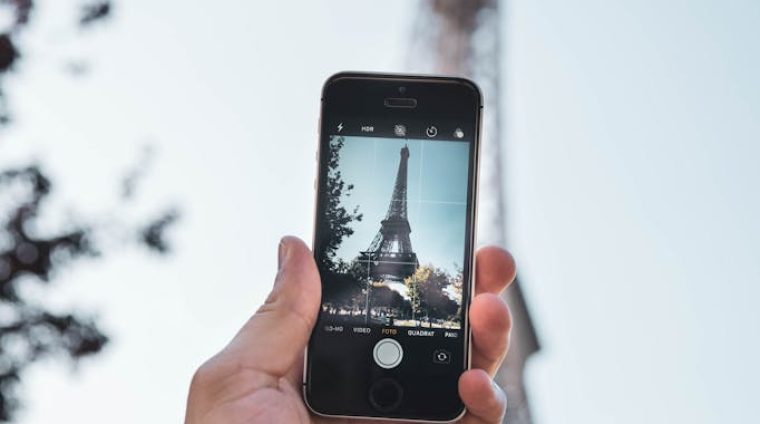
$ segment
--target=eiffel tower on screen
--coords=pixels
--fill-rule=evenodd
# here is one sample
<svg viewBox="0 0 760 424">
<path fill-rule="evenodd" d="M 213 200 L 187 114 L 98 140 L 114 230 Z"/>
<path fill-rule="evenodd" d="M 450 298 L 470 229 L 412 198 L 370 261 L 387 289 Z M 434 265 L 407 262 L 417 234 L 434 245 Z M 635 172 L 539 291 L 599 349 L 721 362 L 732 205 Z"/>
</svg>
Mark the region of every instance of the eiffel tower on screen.
<svg viewBox="0 0 760 424">
<path fill-rule="evenodd" d="M 410 155 L 408 147 L 404 146 L 400 151 L 400 161 L 392 195 L 386 216 L 381 222 L 380 228 L 367 250 L 360 252 L 358 259 L 362 264 L 367 264 L 370 278 L 376 281 L 381 280 L 402 281 L 407 277 L 413 274 L 419 265 L 416 253 L 413 251 L 410 238 L 411 228 L 408 220 L 407 207 L 407 174 L 408 160 Z"/>
</svg>

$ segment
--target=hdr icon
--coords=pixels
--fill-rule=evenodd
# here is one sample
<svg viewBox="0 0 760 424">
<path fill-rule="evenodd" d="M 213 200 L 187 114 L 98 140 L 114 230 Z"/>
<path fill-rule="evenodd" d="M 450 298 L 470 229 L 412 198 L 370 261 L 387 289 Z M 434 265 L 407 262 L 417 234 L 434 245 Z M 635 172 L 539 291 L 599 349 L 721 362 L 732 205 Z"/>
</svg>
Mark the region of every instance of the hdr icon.
<svg viewBox="0 0 760 424">
<path fill-rule="evenodd" d="M 361 131 L 367 133 L 373 133 L 374 131 L 374 126 L 370 126 L 364 125 L 366 126 L 361 126 Z"/>
</svg>

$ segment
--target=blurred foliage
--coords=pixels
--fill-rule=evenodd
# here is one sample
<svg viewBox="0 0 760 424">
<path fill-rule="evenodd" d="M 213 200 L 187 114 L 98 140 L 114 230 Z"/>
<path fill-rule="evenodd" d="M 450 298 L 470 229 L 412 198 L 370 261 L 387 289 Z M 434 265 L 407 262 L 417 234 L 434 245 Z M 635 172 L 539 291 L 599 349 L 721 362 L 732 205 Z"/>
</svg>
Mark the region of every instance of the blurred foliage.
<svg viewBox="0 0 760 424">
<path fill-rule="evenodd" d="M 50 310 L 27 294 L 33 285 L 50 290 L 52 280 L 60 269 L 79 259 L 99 257 L 117 247 L 130 243 L 144 247 L 159 254 L 166 254 L 170 247 L 165 238 L 166 229 L 180 217 L 176 209 L 166 210 L 151 218 L 142 218 L 135 224 L 92 217 L 90 222 L 68 225 L 50 232 L 40 230 L 39 217 L 52 215 L 45 206 L 54 184 L 38 164 L 0 170 L 0 422 L 11 421 L 20 404 L 18 388 L 26 369 L 43 358 L 62 358 L 76 363 L 80 359 L 100 352 L 109 340 L 92 317 L 82 312 Z M 13 22 L 6 28 L 0 28 L 0 126 L 10 123 L 9 102 L 3 90 L 7 74 L 19 71 L 19 62 L 23 57 L 18 44 L 19 35 L 28 27 L 37 3 L 32 0 L 0 0 L 0 8 L 10 12 Z M 88 1 L 80 5 L 76 26 L 84 28 L 108 18 L 112 12 L 111 1 Z M 121 204 L 118 211 L 112 211 L 107 216 L 126 214 L 128 205 L 133 199 L 138 180 L 144 176 L 148 158 L 143 158 L 122 183 Z"/>
<path fill-rule="evenodd" d="M 37 2 L 33 0 L 0 0 L 0 11 L 9 12 L 12 19 L 10 24 L 6 27 L 0 27 L 0 126 L 10 123 L 10 116 L 8 100 L 3 89 L 5 76 L 16 68 L 16 64 L 22 56 L 17 45 L 19 37 L 29 26 Z M 79 7 L 76 25 L 81 28 L 89 27 L 110 17 L 113 10 L 112 2 L 107 0 L 102 1 L 84 1 Z"/>
<path fill-rule="evenodd" d="M 110 16 L 112 6 L 110 1 L 96 1 L 82 6 L 79 22 L 80 26 L 88 26 L 100 21 Z"/>
<path fill-rule="evenodd" d="M 59 269 L 79 258 L 101 256 L 104 236 L 114 231 L 130 235 L 127 240 L 119 240 L 117 244 L 132 241 L 158 253 L 165 253 L 169 250 L 163 235 L 168 226 L 177 219 L 178 213 L 173 210 L 162 213 L 156 218 L 145 223 L 132 226 L 99 225 L 89 224 L 72 226 L 51 234 L 38 234 L 36 221 L 44 208 L 45 200 L 51 193 L 52 183 L 39 167 L 33 166 L 0 172 L 0 198 L 3 202 L 0 208 L 0 421 L 10 421 L 17 406 L 16 389 L 24 369 L 43 357 L 62 357 L 74 360 L 98 353 L 109 340 L 90 317 L 76 312 L 53 312 L 46 309 L 24 294 L 24 287 L 33 284 L 41 284 L 49 289 L 51 279 Z"/>
</svg>

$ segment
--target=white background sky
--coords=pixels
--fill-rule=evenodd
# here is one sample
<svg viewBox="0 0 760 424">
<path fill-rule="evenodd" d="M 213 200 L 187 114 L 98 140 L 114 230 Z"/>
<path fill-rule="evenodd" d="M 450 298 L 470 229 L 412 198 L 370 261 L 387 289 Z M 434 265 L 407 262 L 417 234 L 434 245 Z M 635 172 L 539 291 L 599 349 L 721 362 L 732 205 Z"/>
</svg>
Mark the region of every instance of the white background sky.
<svg viewBox="0 0 760 424">
<path fill-rule="evenodd" d="M 526 377 L 538 423 L 719 423 L 760 421 L 756 400 L 760 282 L 760 205 L 758 201 L 760 117 L 760 5 L 750 1 L 514 1 L 504 7 L 506 155 L 510 244 L 516 255 L 544 350 L 530 362 Z M 131 0 L 118 3 L 116 19 L 82 44 L 61 35 L 67 2 L 46 0 L 37 11 L 37 31 L 28 32 L 25 71 L 7 82 L 18 122 L 0 136 L 0 164 L 22 164 L 36 157 L 59 183 L 51 207 L 65 210 L 74 203 L 93 214 L 115 203 L 116 183 L 147 141 L 155 145 L 158 156 L 141 198 L 147 212 L 176 201 L 185 213 L 173 236 L 177 252 L 165 261 L 136 250 L 68 268 L 40 300 L 60 308 L 78 306 L 97 314 L 114 341 L 106 351 L 74 372 L 56 362 L 36 366 L 24 379 L 22 423 L 79 422 L 181 422 L 187 385 L 194 368 L 223 345 L 264 298 L 275 273 L 275 248 L 281 234 L 310 235 L 316 124 L 321 83 L 329 74 L 342 69 L 402 71 L 416 3 L 398 0 L 370 6 L 349 1 L 279 2 L 195 2 Z M 62 59 L 72 54 L 92 59 L 92 75 L 75 80 L 61 72 Z"/>
</svg>

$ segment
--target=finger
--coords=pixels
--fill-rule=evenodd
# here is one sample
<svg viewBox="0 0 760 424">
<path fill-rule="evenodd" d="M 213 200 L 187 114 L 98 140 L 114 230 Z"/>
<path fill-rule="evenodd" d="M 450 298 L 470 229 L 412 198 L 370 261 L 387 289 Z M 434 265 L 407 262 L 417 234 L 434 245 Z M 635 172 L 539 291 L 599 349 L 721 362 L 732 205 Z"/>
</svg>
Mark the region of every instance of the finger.
<svg viewBox="0 0 760 424">
<path fill-rule="evenodd" d="M 515 262 L 510 253 L 503 249 L 495 246 L 487 246 L 478 250 L 476 257 L 476 294 L 485 292 L 498 294 L 502 291 L 514 280 L 516 272 L 516 267 Z"/>
<path fill-rule="evenodd" d="M 488 374 L 481 370 L 468 370 L 459 378 L 459 394 L 468 411 L 468 423 L 501 423 L 506 412 L 507 402 L 506 396 L 502 390 L 495 384 Z"/>
<path fill-rule="evenodd" d="M 490 375 L 494 375 L 507 352 L 511 327 L 511 316 L 505 301 L 500 296 L 490 293 L 483 293 L 474 298 L 470 307 L 469 316 L 473 340 L 472 367 L 484 370 Z"/>
<path fill-rule="evenodd" d="M 292 386 L 298 388 L 299 390 L 303 382 L 304 374 L 304 361 L 305 347 L 296 359 L 291 368 L 286 372 L 285 377 L 287 381 L 291 383 Z"/>
<path fill-rule="evenodd" d="M 285 237 L 280 242 L 278 254 L 279 269 L 273 289 L 265 302 L 243 327 L 226 349 L 226 353 L 237 357 L 243 366 L 252 368 L 278 377 L 285 376 L 288 370 L 301 358 L 317 316 L 321 293 L 320 278 L 311 251 L 300 239 L 293 237 Z"/>
</svg>

